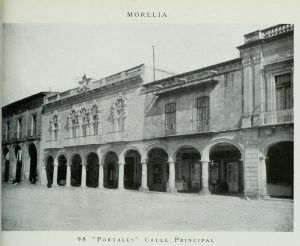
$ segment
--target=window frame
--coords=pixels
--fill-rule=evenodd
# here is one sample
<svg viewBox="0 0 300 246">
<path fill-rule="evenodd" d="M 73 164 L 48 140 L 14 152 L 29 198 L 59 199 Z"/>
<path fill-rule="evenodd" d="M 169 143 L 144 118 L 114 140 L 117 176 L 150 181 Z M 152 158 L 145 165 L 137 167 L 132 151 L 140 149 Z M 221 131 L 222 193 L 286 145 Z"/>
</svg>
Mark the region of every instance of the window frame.
<svg viewBox="0 0 300 246">
<path fill-rule="evenodd" d="M 276 107 L 276 111 L 279 111 L 293 109 L 294 104 L 293 99 L 293 95 L 292 78 L 292 74 L 290 73 L 286 73 L 282 74 L 279 74 L 275 76 L 274 75 L 275 81 L 275 87 L 276 95 L 275 93 Z M 282 90 L 283 101 L 279 102 L 280 97 L 279 96 L 279 91 Z M 287 76 L 290 78 L 285 81 L 279 81 L 279 79 L 285 77 L 283 76 Z M 290 99 L 289 97 L 289 91 L 292 95 Z"/>
<path fill-rule="evenodd" d="M 204 132 L 208 131 L 210 127 L 210 96 L 208 95 L 204 95 L 196 98 L 196 123 L 197 131 Z M 205 99 L 201 104 L 200 100 L 202 100 Z"/>
<path fill-rule="evenodd" d="M 177 121 L 176 123 L 177 118 L 176 116 L 177 110 L 177 106 L 176 102 L 169 102 L 165 104 L 164 112 L 165 116 L 165 130 L 167 134 L 174 134 L 176 131 L 176 127 Z"/>
</svg>

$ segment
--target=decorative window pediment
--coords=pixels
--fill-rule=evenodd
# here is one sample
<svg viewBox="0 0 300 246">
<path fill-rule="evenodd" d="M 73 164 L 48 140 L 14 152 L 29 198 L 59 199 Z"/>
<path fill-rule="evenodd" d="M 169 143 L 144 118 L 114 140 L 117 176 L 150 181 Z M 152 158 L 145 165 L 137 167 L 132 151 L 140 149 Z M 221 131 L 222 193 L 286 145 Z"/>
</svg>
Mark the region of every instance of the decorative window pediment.
<svg viewBox="0 0 300 246">
<path fill-rule="evenodd" d="M 74 127 L 79 125 L 79 116 L 78 118 L 79 114 L 78 109 L 74 106 L 73 106 L 67 117 L 67 122 L 66 126 L 67 128 Z"/>
<path fill-rule="evenodd" d="M 51 117 L 50 122 L 50 131 L 54 131 L 59 130 L 59 116 L 57 111 L 55 110 Z"/>
<path fill-rule="evenodd" d="M 121 93 L 120 92 L 114 102 L 112 109 L 113 111 L 113 115 L 114 119 L 123 118 L 125 118 L 127 114 L 127 106 L 128 108 L 127 102 L 127 98 Z"/>
</svg>

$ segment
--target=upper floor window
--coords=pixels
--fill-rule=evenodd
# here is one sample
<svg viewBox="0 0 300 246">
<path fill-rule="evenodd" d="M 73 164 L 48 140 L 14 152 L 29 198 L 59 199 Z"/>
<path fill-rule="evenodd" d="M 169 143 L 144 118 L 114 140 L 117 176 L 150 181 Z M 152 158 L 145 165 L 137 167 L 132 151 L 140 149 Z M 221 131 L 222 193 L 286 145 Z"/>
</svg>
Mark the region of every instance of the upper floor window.
<svg viewBox="0 0 300 246">
<path fill-rule="evenodd" d="M 31 121 L 31 135 L 34 136 L 36 135 L 37 125 L 37 116 L 35 113 L 33 116 L 32 114 Z"/>
<path fill-rule="evenodd" d="M 18 119 L 17 132 L 17 137 L 20 138 L 21 138 L 22 134 L 22 129 L 23 127 L 22 122 L 22 118 L 20 118 Z"/>
<path fill-rule="evenodd" d="M 202 132 L 204 131 L 208 131 L 209 129 L 209 98 L 208 96 L 204 96 L 197 99 L 197 130 Z"/>
<path fill-rule="evenodd" d="M 174 133 L 176 129 L 176 103 L 170 103 L 165 106 L 165 128 L 168 134 L 169 133 Z"/>
<path fill-rule="evenodd" d="M 7 121 L 6 124 L 6 140 L 9 140 L 10 132 L 10 121 Z"/>
<path fill-rule="evenodd" d="M 278 110 L 282 110 L 289 109 L 293 108 L 293 92 L 291 84 L 291 74 L 286 74 L 278 76 L 275 77 L 276 87 L 276 109 Z"/>
</svg>

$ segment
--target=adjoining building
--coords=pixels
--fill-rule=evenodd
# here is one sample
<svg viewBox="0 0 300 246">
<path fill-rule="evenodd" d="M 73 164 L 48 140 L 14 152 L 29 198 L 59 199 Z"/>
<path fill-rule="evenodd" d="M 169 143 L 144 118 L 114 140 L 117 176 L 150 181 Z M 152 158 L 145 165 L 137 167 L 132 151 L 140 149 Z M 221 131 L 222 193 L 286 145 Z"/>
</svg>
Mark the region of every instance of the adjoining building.
<svg viewBox="0 0 300 246">
<path fill-rule="evenodd" d="M 3 181 L 16 183 L 23 182 L 35 184 L 39 179 L 41 172 L 40 149 L 42 121 L 42 107 L 45 96 L 55 94 L 52 92 L 41 92 L 10 104 L 2 108 L 2 165 Z"/>
<path fill-rule="evenodd" d="M 156 72 L 156 80 L 153 82 L 152 72 L 142 65 L 96 81 L 91 81 L 84 77 L 80 87 L 46 97 L 43 105 L 42 152 L 45 169 L 54 171 L 49 173 L 55 186 L 67 186 L 116 189 L 131 189 L 145 191 L 196 193 L 207 195 L 212 194 L 224 194 L 257 197 L 293 197 L 293 121 L 293 49 L 294 36 L 293 25 L 281 24 L 263 30 L 259 30 L 245 35 L 245 43 L 238 47 L 240 54 L 239 58 L 181 74 L 172 76 Z M 42 184 L 47 184 L 46 171 L 42 176 Z"/>
</svg>

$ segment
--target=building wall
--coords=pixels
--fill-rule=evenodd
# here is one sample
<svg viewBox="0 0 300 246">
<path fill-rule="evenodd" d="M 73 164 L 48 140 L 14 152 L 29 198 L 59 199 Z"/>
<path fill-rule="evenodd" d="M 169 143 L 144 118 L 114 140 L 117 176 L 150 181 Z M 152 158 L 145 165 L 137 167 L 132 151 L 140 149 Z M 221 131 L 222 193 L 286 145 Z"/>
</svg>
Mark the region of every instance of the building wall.
<svg viewBox="0 0 300 246">
<path fill-rule="evenodd" d="M 197 133 L 198 131 L 196 126 L 197 114 L 196 104 L 199 97 L 204 96 L 210 96 L 209 108 L 210 116 L 210 127 L 209 131 L 219 131 L 237 129 L 241 127 L 242 107 L 242 74 L 239 69 L 216 76 L 216 78 L 219 82 L 215 85 L 198 86 L 197 88 L 191 88 L 175 92 L 170 92 L 169 94 L 156 96 L 157 95 L 147 95 L 145 101 L 145 114 L 144 137 L 146 139 L 165 136 L 165 105 L 172 102 L 176 102 L 176 134 L 181 135 L 179 134 Z"/>
<path fill-rule="evenodd" d="M 20 146 L 22 153 L 22 160 L 21 181 L 29 182 L 30 159 L 28 151 L 29 144 L 34 144 L 37 150 L 37 164 L 38 162 L 37 174 L 39 177 L 39 166 L 41 166 L 40 153 L 40 140 L 42 128 L 42 104 L 43 98 L 45 94 L 42 93 L 28 98 L 23 99 L 19 102 L 17 102 L 2 108 L 2 149 L 7 148 L 9 149 L 9 158 L 10 162 L 9 175 L 9 179 L 14 179 L 16 174 L 16 157 L 15 150 L 16 146 Z M 32 115 L 36 115 L 36 133 L 33 135 L 32 126 Z M 19 137 L 17 133 L 18 129 L 18 119 L 22 118 L 22 133 Z M 10 123 L 10 131 L 7 139 L 6 132 L 6 123 L 8 120 Z M 4 165 L 2 165 L 2 175 L 4 172 Z M 2 160 L 4 161 L 4 156 Z"/>
</svg>

